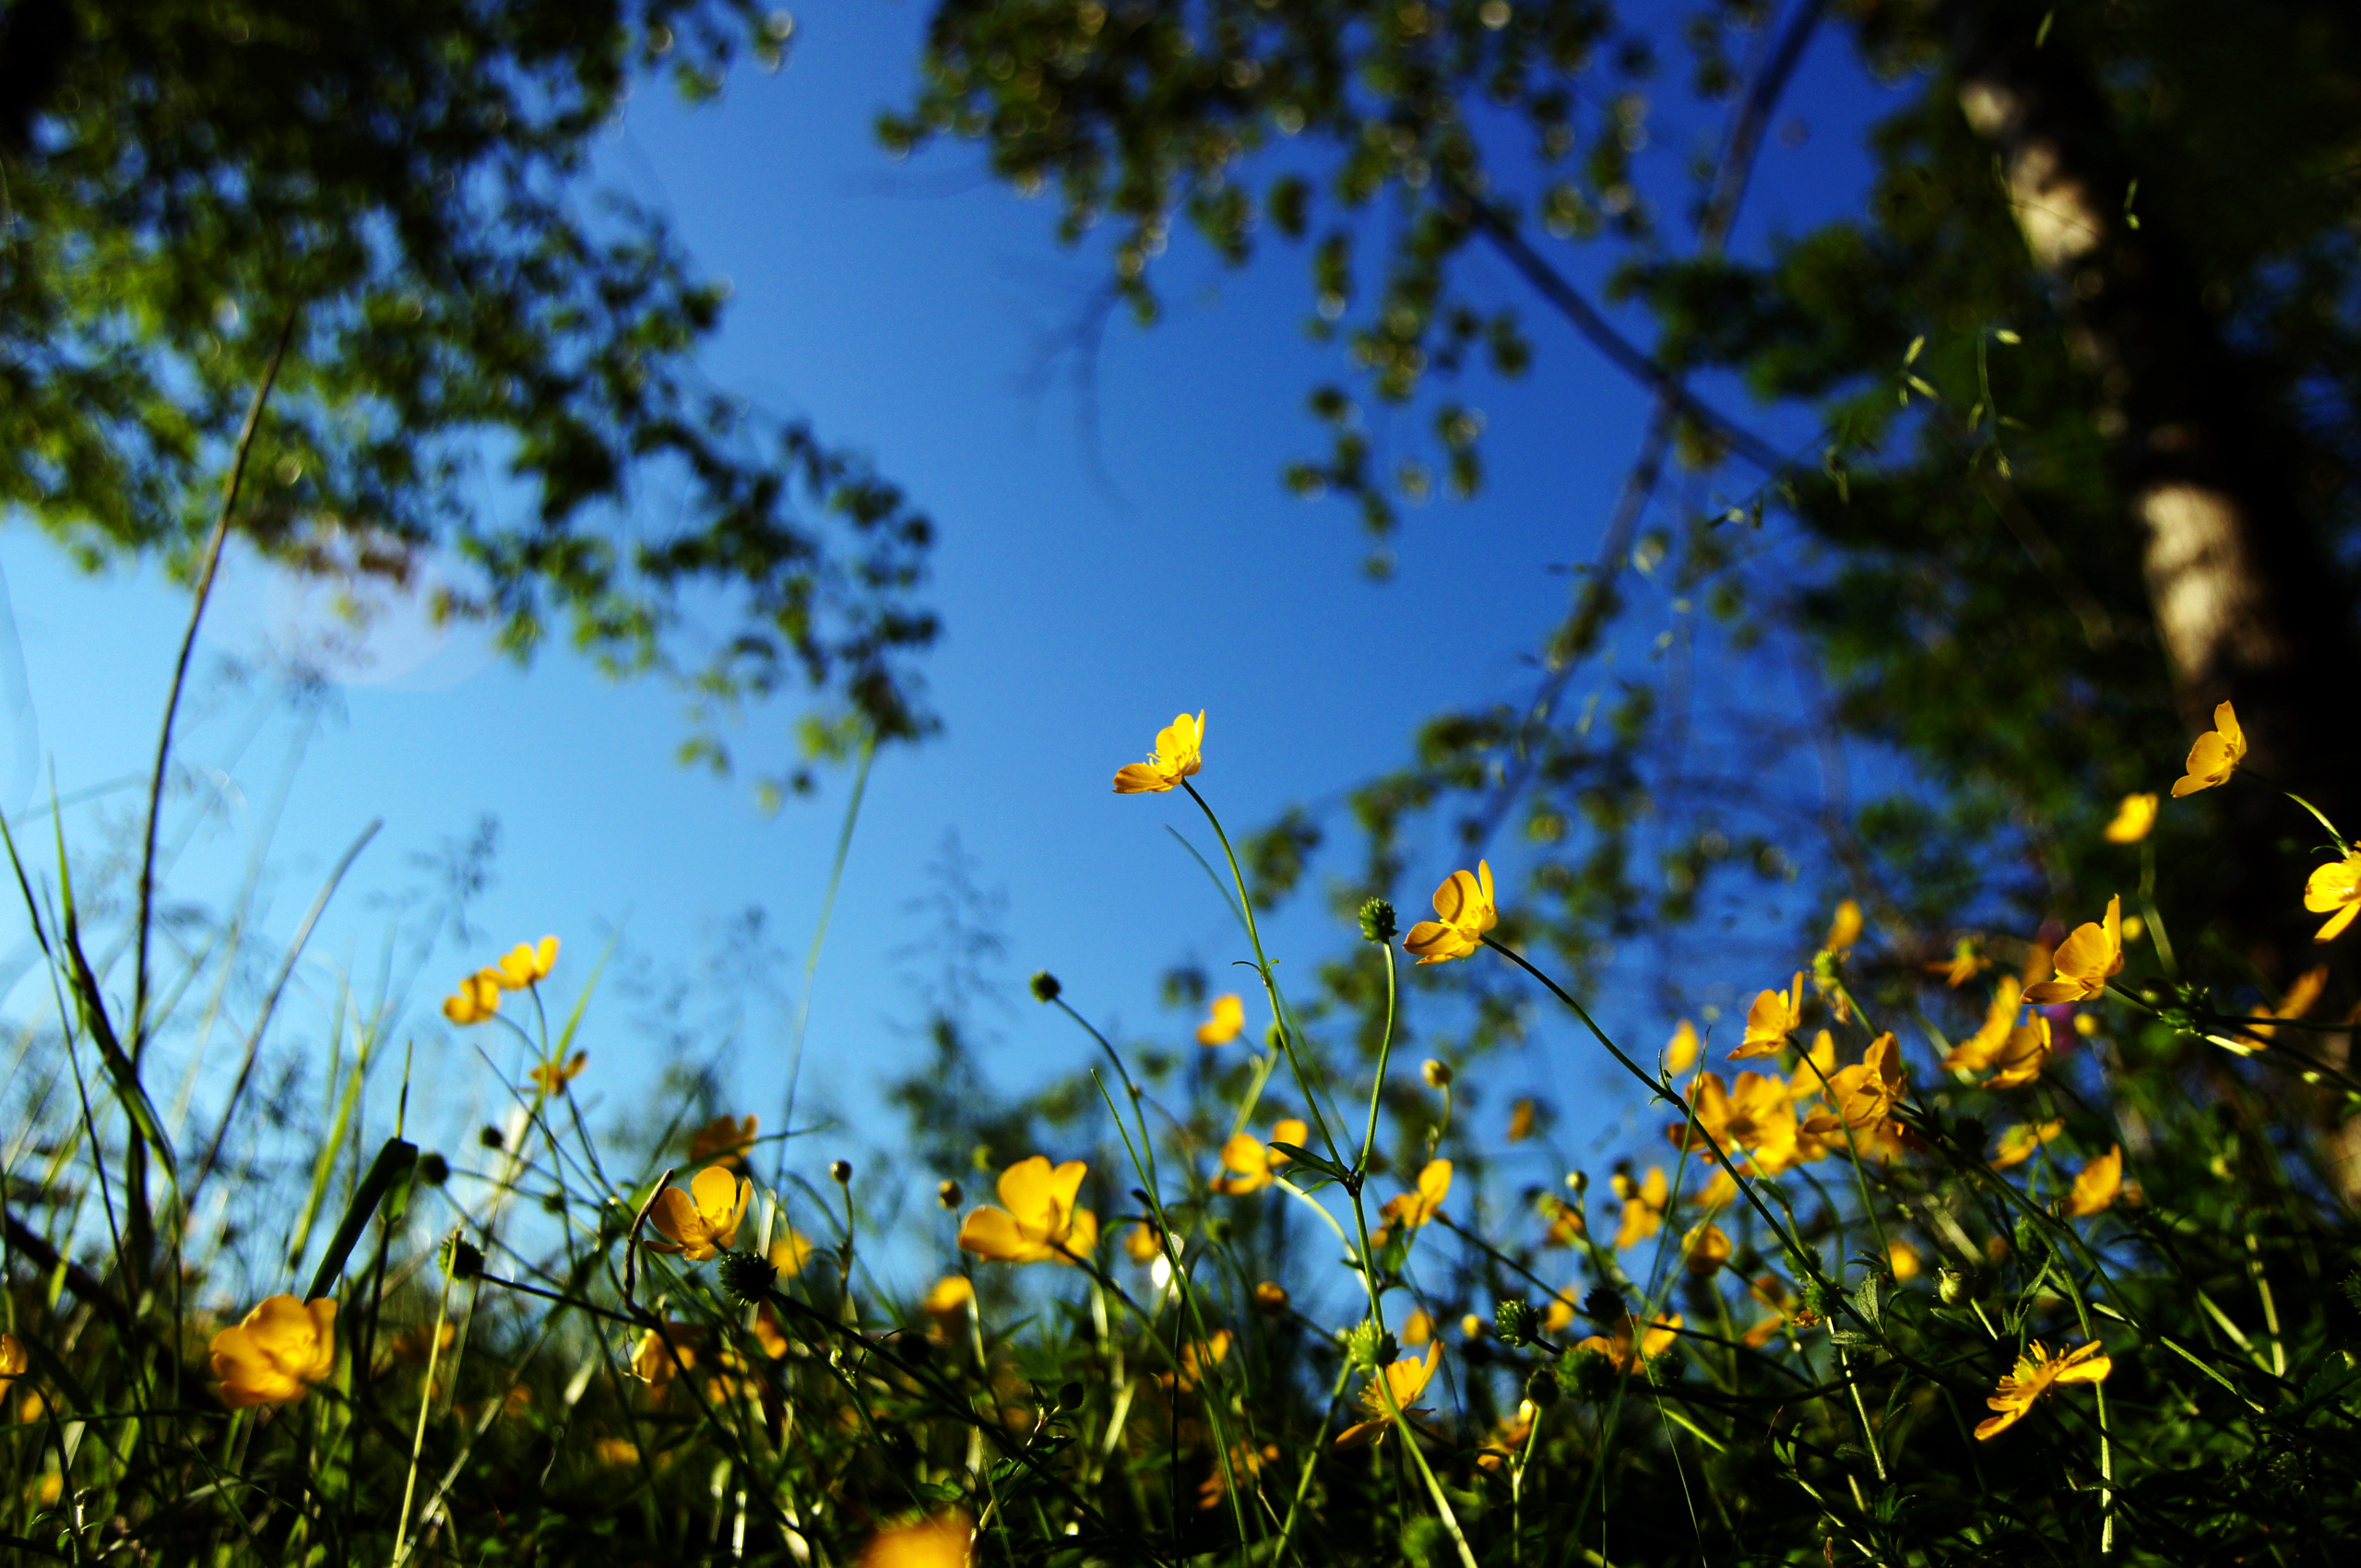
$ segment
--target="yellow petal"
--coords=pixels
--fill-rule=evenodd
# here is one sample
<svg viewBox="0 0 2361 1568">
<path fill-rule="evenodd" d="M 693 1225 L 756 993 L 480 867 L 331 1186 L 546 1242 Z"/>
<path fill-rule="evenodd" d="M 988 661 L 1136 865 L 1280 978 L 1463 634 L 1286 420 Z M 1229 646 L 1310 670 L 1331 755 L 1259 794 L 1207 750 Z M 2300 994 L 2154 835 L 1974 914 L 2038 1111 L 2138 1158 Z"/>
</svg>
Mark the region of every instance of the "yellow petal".
<svg viewBox="0 0 2361 1568">
<path fill-rule="evenodd" d="M 1023 1236 L 1012 1216 L 1002 1209 L 984 1206 L 972 1212 L 964 1220 L 957 1237 L 958 1247 L 991 1261 L 1022 1262 L 1036 1261 L 1046 1255 L 1046 1250 Z"/>
</svg>

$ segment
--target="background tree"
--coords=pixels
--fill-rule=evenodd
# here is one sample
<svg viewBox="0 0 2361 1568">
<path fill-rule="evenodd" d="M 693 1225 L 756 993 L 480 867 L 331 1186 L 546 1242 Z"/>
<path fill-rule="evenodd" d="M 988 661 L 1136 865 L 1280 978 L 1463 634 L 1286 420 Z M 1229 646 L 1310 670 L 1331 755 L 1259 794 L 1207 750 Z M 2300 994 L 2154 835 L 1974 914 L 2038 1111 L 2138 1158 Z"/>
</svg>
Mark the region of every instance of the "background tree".
<svg viewBox="0 0 2361 1568">
<path fill-rule="evenodd" d="M 1416 765 L 1355 796 L 1374 859 L 1351 892 L 1391 891 L 1405 823 L 1437 814 L 1457 823 L 1471 856 L 1514 823 L 1533 851 L 1523 918 L 1577 962 L 1598 956 L 1600 939 L 1695 915 L 1717 870 L 1788 875 L 1798 826 L 1821 830 L 1815 866 L 1869 902 L 1905 956 L 1948 951 L 1957 921 L 2082 920 L 2127 873 L 2096 831 L 2125 790 L 2155 789 L 2224 699 L 2248 722 L 2255 768 L 2351 818 L 2355 737 L 2334 716 L 2354 688 L 2355 132 L 2361 29 L 2349 6 L 2286 0 L 2228 11 L 2171 0 L 2053 6 L 2009 0 L 1801 0 L 1620 12 L 1598 0 L 1221 0 L 1201 5 L 947 2 L 938 6 L 916 101 L 883 131 L 899 148 L 946 133 L 979 139 L 1003 178 L 1059 191 L 1067 238 L 1111 223 L 1112 288 L 1152 319 L 1155 257 L 1184 218 L 1237 264 L 1267 231 L 1309 243 L 1318 318 L 1349 353 L 1355 379 L 1311 393 L 1330 449 L 1288 475 L 1299 490 L 1351 497 L 1382 546 L 1403 500 L 1480 482 L 1480 428 L 1451 385 L 1479 356 L 1514 374 L 1536 310 L 1569 320 L 1651 394 L 1646 441 L 1531 693 L 1428 725 Z M 1869 137 L 1876 178 L 1867 209 L 1741 259 L 1724 248 L 1762 138 L 1802 54 L 1825 34 L 1904 96 Z M 2174 933 L 2273 992 L 2314 956 L 2296 899 L 2319 833 L 2268 789 L 2166 814 L 2165 845 L 2225 810 L 2230 847 L 2159 891 Z M 1724 717 L 1731 742 L 1710 764 L 1698 755 L 1681 660 L 1625 686 L 1609 724 L 1560 699 L 1576 670 L 1615 641 L 1635 563 L 1726 624 L 1670 626 L 1697 657 L 1796 647 L 1825 701 L 1799 725 Z M 1842 737 L 1899 750 L 1914 777 L 1869 800 L 1773 796 L 1758 780 L 1773 757 Z M 1718 157 L 1672 176 L 1647 172 L 1648 83 L 1685 53 L 1690 106 L 1726 104 Z M 1820 437 L 1784 451 L 1691 386 L 1701 370 L 1735 370 L 1765 403 L 1808 411 Z M 1611 247 L 1611 293 L 1652 307 L 1657 340 L 1632 343 L 1562 270 L 1565 242 Z M 1363 405 L 1430 417 L 1431 446 L 1380 471 Z M 1532 289 L 1521 307 L 1480 309 L 1463 275 L 1475 250 L 1501 258 Z M 1265 844 L 1282 886 L 1320 833 L 1298 817 Z"/>
<path fill-rule="evenodd" d="M 0 36 L 0 131 L 6 242 L 0 249 L 0 496 L 90 566 L 157 554 L 185 573 L 208 536 L 234 434 L 282 334 L 287 343 L 234 529 L 265 554 L 300 570 L 409 581 L 432 552 L 463 564 L 439 610 L 488 622 L 520 659 L 558 632 L 611 671 L 658 671 L 680 682 L 694 706 L 691 755 L 729 761 L 712 722 L 730 701 L 801 687 L 816 703 L 806 742 L 824 750 L 858 728 L 894 741 L 930 728 L 910 665 L 936 627 L 915 600 L 931 526 L 860 462 L 700 381 L 694 358 L 719 324 L 727 286 L 697 278 L 654 213 L 582 184 L 593 137 L 622 111 L 635 76 L 662 69 L 691 101 L 715 97 L 739 56 L 777 67 L 793 22 L 741 0 L 480 6 L 419 3 L 85 5 L 18 0 Z"/>
</svg>

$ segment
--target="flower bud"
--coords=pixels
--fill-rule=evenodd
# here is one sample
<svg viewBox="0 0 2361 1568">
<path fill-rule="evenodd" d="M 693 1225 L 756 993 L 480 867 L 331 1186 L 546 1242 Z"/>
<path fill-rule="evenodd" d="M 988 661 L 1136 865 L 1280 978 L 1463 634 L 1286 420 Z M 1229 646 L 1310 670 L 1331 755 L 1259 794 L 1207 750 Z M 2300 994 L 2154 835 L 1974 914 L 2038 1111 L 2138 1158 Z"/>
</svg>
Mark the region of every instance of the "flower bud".
<svg viewBox="0 0 2361 1568">
<path fill-rule="evenodd" d="M 1044 969 L 1036 973 L 1030 980 L 1030 989 L 1037 1001 L 1045 1004 L 1057 1001 L 1062 992 L 1062 985 L 1053 975 Z"/>
<path fill-rule="evenodd" d="M 438 1253 L 438 1266 L 446 1277 L 454 1280 L 475 1278 L 482 1274 L 485 1259 L 481 1251 L 455 1231 L 444 1243 Z"/>
<path fill-rule="evenodd" d="M 848 1160 L 838 1159 L 832 1162 L 829 1168 L 830 1177 L 840 1185 L 848 1185 L 853 1174 L 853 1168 Z"/>
<path fill-rule="evenodd" d="M 1373 897 L 1364 902 L 1358 912 L 1358 921 L 1363 939 L 1381 945 L 1387 944 L 1397 932 L 1396 915 L 1394 907 L 1385 899 Z"/>
<path fill-rule="evenodd" d="M 1540 1410 L 1553 1407 L 1561 1394 L 1560 1386 L 1553 1368 L 1545 1366 L 1535 1370 L 1526 1378 L 1524 1388 L 1524 1396 Z"/>
<path fill-rule="evenodd" d="M 440 1187 L 447 1182 L 450 1174 L 450 1168 L 445 1158 L 437 1152 L 430 1151 L 421 1157 L 416 1166 L 417 1181 L 430 1187 Z"/>
<path fill-rule="evenodd" d="M 1582 1311 L 1596 1320 L 1607 1323 L 1620 1323 L 1628 1313 L 1628 1306 L 1620 1291 L 1609 1285 L 1602 1284 L 1592 1289 L 1583 1299 Z"/>
<path fill-rule="evenodd" d="M 1487 1320 L 1478 1314 L 1470 1312 L 1463 1316 L 1461 1329 L 1463 1336 L 1469 1341 L 1478 1340 L 1484 1337 L 1490 1326 Z"/>
<path fill-rule="evenodd" d="M 502 1149 L 504 1146 L 504 1135 L 500 1128 L 494 1125 L 485 1125 L 479 1134 L 479 1143 L 485 1148 L 492 1150 Z"/>
<path fill-rule="evenodd" d="M 1382 1330 L 1374 1321 L 1365 1319 L 1351 1330 L 1347 1342 L 1347 1360 L 1358 1370 L 1373 1371 L 1392 1361 L 1398 1352 L 1398 1342 L 1390 1331 Z"/>
<path fill-rule="evenodd" d="M 947 1210 L 956 1210 L 964 1200 L 964 1193 L 959 1183 L 953 1180 L 944 1180 L 938 1186 L 938 1200 L 942 1207 Z"/>
<path fill-rule="evenodd" d="M 742 1305 L 755 1304 L 766 1299 L 776 1284 L 777 1270 L 768 1259 L 758 1253 L 726 1251 L 719 1254 L 718 1267 L 718 1278 L 726 1293 Z"/>
<path fill-rule="evenodd" d="M 1519 1299 L 1503 1299 L 1496 1304 L 1494 1322 L 1497 1332 L 1503 1344 L 1515 1348 L 1530 1342 L 1537 1325 L 1537 1313 L 1528 1301 Z"/>
<path fill-rule="evenodd" d="M 1621 1380 L 1610 1357 L 1594 1347 L 1569 1350 L 1556 1362 L 1555 1378 L 1561 1391 L 1591 1403 L 1600 1404 L 1612 1397 Z"/>
<path fill-rule="evenodd" d="M 1956 1306 L 1968 1298 L 1970 1294 L 1965 1277 L 1962 1272 L 1944 1265 L 1939 1269 L 1939 1299 L 1944 1306 Z"/>
<path fill-rule="evenodd" d="M 1447 1064 L 1437 1059 L 1430 1058 L 1421 1064 L 1421 1075 L 1430 1087 L 1440 1090 L 1448 1087 L 1453 1080 L 1453 1071 Z"/>
<path fill-rule="evenodd" d="M 1565 1185 L 1577 1194 L 1586 1194 L 1589 1179 L 1586 1172 L 1580 1170 L 1569 1172 L 1565 1179 Z"/>
</svg>

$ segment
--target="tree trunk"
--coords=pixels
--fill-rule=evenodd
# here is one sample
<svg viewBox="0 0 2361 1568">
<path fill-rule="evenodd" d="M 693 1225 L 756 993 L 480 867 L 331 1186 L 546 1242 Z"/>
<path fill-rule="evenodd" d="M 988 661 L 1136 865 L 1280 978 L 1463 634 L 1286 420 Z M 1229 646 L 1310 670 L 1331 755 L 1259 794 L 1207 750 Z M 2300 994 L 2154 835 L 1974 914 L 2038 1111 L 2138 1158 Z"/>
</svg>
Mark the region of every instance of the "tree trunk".
<svg viewBox="0 0 2361 1568">
<path fill-rule="evenodd" d="M 1971 127 L 1994 148 L 2029 253 L 2057 289 L 2073 351 L 2099 386 L 2098 427 L 2113 443 L 2128 519 L 2142 531 L 2144 569 L 2157 637 L 2190 737 L 2211 727 L 2214 704 L 2231 701 L 2250 742 L 2249 766 L 2317 802 L 2348 836 L 2361 831 L 2355 779 L 2361 754 L 2351 719 L 2361 678 L 2351 626 L 2354 600 L 2317 530 L 2296 505 L 2284 439 L 2203 303 L 2203 283 L 2176 235 L 2126 218 L 2132 165 L 2086 65 L 2055 37 L 2037 46 L 2044 7 L 1994 0 L 1954 0 L 1946 11 L 1959 101 Z M 2225 790 L 2231 837 L 2217 871 L 2218 932 L 2278 984 L 2317 959 L 2299 896 L 2324 834 L 2274 791 L 2249 778 Z"/>
</svg>

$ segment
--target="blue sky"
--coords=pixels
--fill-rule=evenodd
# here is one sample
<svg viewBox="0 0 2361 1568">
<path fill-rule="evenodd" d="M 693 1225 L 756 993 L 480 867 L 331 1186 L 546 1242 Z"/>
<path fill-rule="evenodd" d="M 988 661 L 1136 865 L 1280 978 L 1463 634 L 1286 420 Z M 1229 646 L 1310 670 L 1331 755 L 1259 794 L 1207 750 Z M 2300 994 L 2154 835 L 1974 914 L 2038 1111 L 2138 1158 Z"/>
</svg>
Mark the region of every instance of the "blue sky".
<svg viewBox="0 0 2361 1568">
<path fill-rule="evenodd" d="M 1362 577 L 1366 540 L 1346 507 L 1288 499 L 1278 469 L 1320 449 L 1302 396 L 1344 367 L 1301 332 L 1310 295 L 1301 255 L 1278 244 L 1246 272 L 1227 272 L 1183 238 L 1161 265 L 1169 317 L 1151 331 L 1112 324 L 1097 365 L 1096 415 L 1109 486 L 1084 458 L 1071 390 L 1022 385 L 1102 275 L 1098 258 L 1055 246 L 1051 209 L 988 182 L 969 148 L 894 164 L 871 141 L 872 116 L 905 94 L 927 9 L 910 2 L 833 6 L 803 19 L 789 70 L 736 77 L 720 106 L 692 112 L 644 83 L 622 130 L 600 146 L 600 176 L 661 206 L 700 266 L 734 285 L 727 331 L 704 363 L 710 377 L 868 455 L 942 526 L 930 595 L 947 629 L 926 671 L 944 734 L 878 763 L 810 1011 L 805 1108 L 843 1110 L 862 1133 L 815 1155 L 886 1141 L 875 1084 L 910 1052 L 907 945 L 925 935 L 926 866 L 955 832 L 985 885 L 1003 890 L 1008 995 L 987 1065 L 1012 1085 L 1081 1063 L 1086 1040 L 1022 996 L 1027 973 L 1053 968 L 1080 1009 L 1122 1034 L 1180 1041 L 1192 1022 L 1157 1006 L 1157 975 L 1182 958 L 1218 972 L 1243 946 L 1165 826 L 1198 830 L 1182 798 L 1117 799 L 1107 781 L 1180 708 L 1209 714 L 1204 790 L 1238 830 L 1406 760 L 1416 723 L 1441 707 L 1522 695 L 1535 647 L 1567 602 L 1560 563 L 1587 559 L 1639 435 L 1641 397 L 1572 335 L 1536 314 L 1536 372 L 1520 384 L 1467 388 L 1489 420 L 1487 493 L 1409 513 L 1390 584 Z M 373 816 L 386 822 L 313 945 L 298 1005 L 316 1027 L 338 968 L 374 976 L 399 896 L 430 879 L 413 859 L 499 817 L 499 878 L 470 911 L 483 937 L 436 951 L 408 997 L 423 1075 L 412 1114 L 447 1130 L 482 1118 L 495 1087 L 434 1011 L 450 982 L 513 941 L 553 931 L 568 942 L 558 990 L 569 995 L 612 930 L 635 972 L 692 986 L 742 911 L 759 905 L 781 962 L 726 1059 L 742 1104 L 777 1127 L 787 1024 L 842 813 L 845 779 L 765 816 L 748 784 L 677 766 L 678 704 L 657 685 L 611 685 L 560 651 L 520 671 L 459 636 L 416 670 L 354 675 L 303 750 L 271 849 L 264 928 L 283 939 L 335 858 Z M 187 600 L 147 574 L 83 578 L 24 526 L 0 535 L 32 708 L 14 715 L 14 778 L 53 773 L 65 793 L 144 771 Z M 1846 139 L 1880 101 L 1834 36 L 1821 39 L 1788 101 L 1814 134 L 1800 150 L 1774 138 L 1738 237 L 1741 250 L 1853 203 L 1867 168 Z M 259 699 L 201 682 L 184 759 L 229 790 L 227 811 L 193 840 L 172 885 L 202 897 L 233 887 L 279 787 L 297 724 L 276 712 L 231 760 Z M 264 660 L 293 612 L 251 563 L 233 562 L 200 658 Z M 590 1022 L 585 1095 L 621 1109 L 644 1095 L 661 1065 L 622 996 Z M 1314 899 L 1299 900 L 1270 938 L 1299 971 L 1343 939 Z M 1536 1042 L 1562 1094 L 1605 1081 L 1599 1064 L 1552 1020 Z M 88 843 L 130 825 L 136 794 L 121 789 L 68 816 Z M 749 715 L 739 742 L 754 758 L 784 756 L 791 707 Z M 1664 1027 L 1652 1010 L 1605 1011 L 1652 1050 Z M 1477 290 L 1529 304 L 1505 272 L 1477 263 Z M 1442 858 L 1404 890 L 1405 918 L 1450 866 Z M 1641 604 L 1639 644 L 1667 611 Z"/>
</svg>

